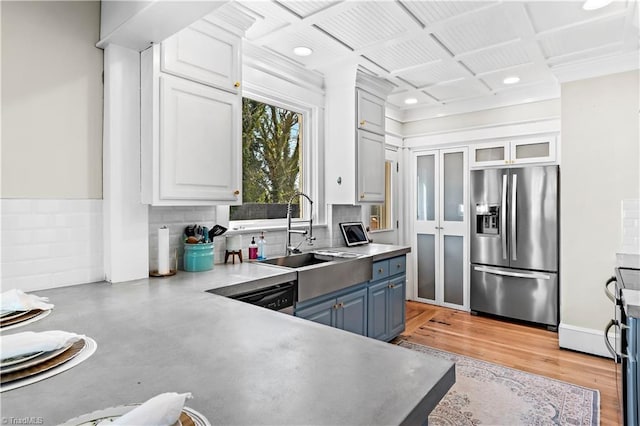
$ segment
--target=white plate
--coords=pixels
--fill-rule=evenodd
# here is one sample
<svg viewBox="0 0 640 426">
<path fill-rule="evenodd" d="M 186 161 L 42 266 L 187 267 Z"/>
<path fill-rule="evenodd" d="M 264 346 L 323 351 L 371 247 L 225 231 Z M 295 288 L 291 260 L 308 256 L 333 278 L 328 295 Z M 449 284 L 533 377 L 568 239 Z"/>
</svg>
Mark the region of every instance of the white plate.
<svg viewBox="0 0 640 426">
<path fill-rule="evenodd" d="M 70 348 L 74 344 L 71 343 L 62 348 L 53 351 L 41 352 L 37 356 L 24 361 L 25 362 L 16 363 L 10 366 L 0 368 L 0 373 L 4 374 L 9 373 L 37 365 L 61 354 Z"/>
<path fill-rule="evenodd" d="M 101 425 L 106 425 L 140 405 L 141 404 L 132 404 L 112 407 L 86 414 L 66 421 L 62 426 L 95 426 L 102 421 L 106 422 Z M 188 407 L 183 407 L 182 411 L 189 415 L 196 426 L 211 426 L 207 419 L 200 413 Z M 181 422 L 179 421 L 173 426 L 181 426 Z"/>
<path fill-rule="evenodd" d="M 44 351 L 40 351 L 31 354 L 27 354 L 14 357 L 10 358 L 2 359 L 0 362 L 0 369 L 2 369 L 12 365 L 22 363 L 34 358 L 44 353 Z"/>
<path fill-rule="evenodd" d="M 2 314 L 1 320 L 4 321 L 13 319 L 26 314 L 26 313 L 30 312 L 30 310 L 26 310 L 24 311 L 13 311 L 7 312 Z"/>
</svg>

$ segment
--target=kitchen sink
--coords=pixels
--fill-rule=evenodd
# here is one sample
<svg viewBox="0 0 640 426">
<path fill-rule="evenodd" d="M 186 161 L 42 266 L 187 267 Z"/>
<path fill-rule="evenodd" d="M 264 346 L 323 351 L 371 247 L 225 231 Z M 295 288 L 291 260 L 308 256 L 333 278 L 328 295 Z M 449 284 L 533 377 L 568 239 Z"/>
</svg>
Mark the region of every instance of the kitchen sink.
<svg viewBox="0 0 640 426">
<path fill-rule="evenodd" d="M 298 293 L 298 302 L 300 302 L 357 284 L 372 280 L 372 259 L 368 256 L 363 256 L 353 253 L 328 250 L 318 250 L 313 252 L 270 258 L 255 263 L 259 265 L 293 270 L 297 273 Z"/>
<path fill-rule="evenodd" d="M 298 268 L 328 262 L 334 259 L 332 257 L 312 252 L 301 254 L 277 257 L 260 261 L 259 263 L 263 263 L 290 268 Z"/>
</svg>

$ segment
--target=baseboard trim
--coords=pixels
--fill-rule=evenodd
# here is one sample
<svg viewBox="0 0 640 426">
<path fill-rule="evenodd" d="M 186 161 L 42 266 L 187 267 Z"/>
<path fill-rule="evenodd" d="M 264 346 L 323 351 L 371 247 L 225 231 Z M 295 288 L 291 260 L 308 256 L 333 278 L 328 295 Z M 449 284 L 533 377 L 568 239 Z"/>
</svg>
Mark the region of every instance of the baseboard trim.
<svg viewBox="0 0 640 426">
<path fill-rule="evenodd" d="M 605 345 L 603 331 L 580 327 L 561 323 L 558 329 L 559 346 L 563 348 L 609 358 L 613 358 Z M 612 343 L 616 337 L 615 333 L 609 333 Z"/>
</svg>

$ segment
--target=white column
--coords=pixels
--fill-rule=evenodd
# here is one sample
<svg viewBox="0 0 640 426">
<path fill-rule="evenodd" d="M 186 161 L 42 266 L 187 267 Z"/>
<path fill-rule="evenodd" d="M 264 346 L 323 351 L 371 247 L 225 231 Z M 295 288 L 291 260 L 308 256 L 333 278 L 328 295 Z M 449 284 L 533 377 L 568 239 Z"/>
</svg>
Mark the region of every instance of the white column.
<svg viewBox="0 0 640 426">
<path fill-rule="evenodd" d="M 140 190 L 140 56 L 139 52 L 115 45 L 108 45 L 104 51 L 104 98 L 103 167 L 104 260 L 106 280 L 112 282 L 121 282 L 148 277 L 148 206 L 141 203 Z"/>
</svg>

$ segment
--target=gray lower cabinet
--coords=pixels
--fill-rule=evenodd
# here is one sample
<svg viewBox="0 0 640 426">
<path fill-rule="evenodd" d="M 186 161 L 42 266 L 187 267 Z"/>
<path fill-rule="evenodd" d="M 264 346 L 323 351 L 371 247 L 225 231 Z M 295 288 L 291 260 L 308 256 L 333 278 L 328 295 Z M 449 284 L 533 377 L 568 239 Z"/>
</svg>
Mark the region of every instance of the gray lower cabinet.
<svg viewBox="0 0 640 426">
<path fill-rule="evenodd" d="M 388 341 L 399 335 L 405 329 L 406 269 L 406 256 L 402 256 L 391 259 L 375 262 L 373 266 L 373 279 L 368 286 L 368 336 L 380 340 Z"/>
<path fill-rule="evenodd" d="M 310 300 L 296 306 L 295 315 L 302 318 L 348 331 L 365 336 L 367 335 L 367 290 L 366 283 L 354 286 L 348 289 L 333 293 Z"/>
</svg>

